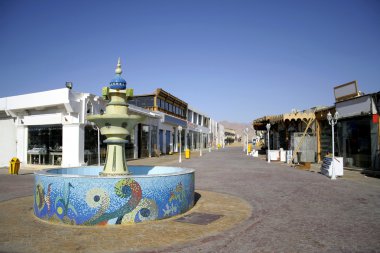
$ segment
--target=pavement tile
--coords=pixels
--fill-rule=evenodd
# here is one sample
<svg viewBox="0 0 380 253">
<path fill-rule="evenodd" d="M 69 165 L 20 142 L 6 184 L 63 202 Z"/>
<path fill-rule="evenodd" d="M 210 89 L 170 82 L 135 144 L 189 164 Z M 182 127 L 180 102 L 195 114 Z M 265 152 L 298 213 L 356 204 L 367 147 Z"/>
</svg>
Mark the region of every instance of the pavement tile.
<svg viewBox="0 0 380 253">
<path fill-rule="evenodd" d="M 205 237 L 209 235 L 222 232 L 249 218 L 252 210 L 250 205 L 245 201 L 235 197 L 213 192 L 200 191 L 201 197 L 194 208 L 187 213 L 187 215 L 196 212 L 209 213 L 220 213 L 222 222 L 215 221 L 208 224 L 207 226 L 203 225 L 180 223 L 176 221 L 177 217 L 164 220 L 148 222 L 143 224 L 109 227 L 105 228 L 99 227 L 77 227 L 66 225 L 50 224 L 36 218 L 30 209 L 30 206 L 33 201 L 33 197 L 24 197 L 0 202 L 0 226 L 10 228 L 0 232 L 0 251 L 37 252 L 102 252 L 98 250 L 106 248 L 106 252 L 119 252 L 133 250 L 143 250 L 161 248 L 177 244 L 185 243 Z M 223 203 L 217 200 L 229 201 L 234 203 L 234 207 L 219 205 L 210 205 L 207 203 Z M 232 212 L 229 209 L 237 207 L 239 210 Z"/>
<path fill-rule="evenodd" d="M 178 155 L 166 156 L 129 161 L 129 165 L 163 165 L 187 167 L 196 169 L 195 178 L 196 189 L 202 196 L 199 203 L 190 211 L 218 214 L 223 210 L 223 217 L 207 225 L 186 224 L 168 220 L 120 228 L 76 228 L 44 223 L 32 216 L 32 197 L 27 197 L 33 193 L 33 170 L 42 168 L 22 168 L 19 176 L 6 175 L 7 171 L 0 168 L 0 227 L 0 252 L 69 252 L 132 252 L 321 252 L 380 252 L 380 178 L 365 177 L 357 171 L 345 170 L 344 176 L 334 181 L 320 174 L 318 164 L 312 165 L 311 170 L 300 170 L 281 163 L 268 163 L 263 159 L 246 156 L 240 148 L 227 148 L 206 153 L 200 158 L 196 151 L 190 159 L 184 159 L 182 163 L 178 163 Z M 202 199 L 211 198 L 213 194 L 219 195 L 217 199 L 210 201 L 206 210 L 201 208 Z M 164 231 L 165 224 L 176 224 Z M 29 215 L 16 216 L 21 212 Z M 10 212 L 7 208 L 13 208 Z"/>
</svg>

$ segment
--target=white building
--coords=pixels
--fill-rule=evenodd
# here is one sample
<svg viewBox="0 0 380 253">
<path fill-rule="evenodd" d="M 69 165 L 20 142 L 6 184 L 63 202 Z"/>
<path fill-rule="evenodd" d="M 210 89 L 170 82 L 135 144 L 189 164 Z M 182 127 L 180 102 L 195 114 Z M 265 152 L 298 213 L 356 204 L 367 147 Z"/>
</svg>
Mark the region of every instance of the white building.
<svg viewBox="0 0 380 253">
<path fill-rule="evenodd" d="M 190 150 L 199 149 L 200 147 L 204 148 L 208 148 L 212 146 L 212 131 L 210 122 L 210 118 L 203 113 L 189 106 L 187 114 L 187 118 L 186 141 L 185 139 L 187 145 Z"/>
<path fill-rule="evenodd" d="M 103 98 L 92 94 L 77 92 L 68 88 L 54 90 L 0 98 L 0 148 L 2 152 L 0 158 L 0 166 L 8 166 L 13 156 L 19 158 L 22 164 L 34 164 L 57 165 L 64 167 L 69 167 L 103 163 L 106 155 L 106 145 L 102 143 L 103 138 L 96 127 L 86 120 L 86 116 L 92 114 L 100 114 L 104 112 L 106 103 Z M 183 150 L 187 148 L 194 150 L 201 147 L 206 148 L 224 146 L 224 127 L 204 114 L 191 107 L 187 108 L 187 103 L 158 88 L 155 94 L 136 96 L 129 106 L 129 113 L 138 114 L 145 116 L 145 120 L 136 126 L 133 133 L 127 137 L 128 142 L 125 147 L 126 157 L 134 159 L 155 156 L 161 154 L 170 154 L 179 151 L 179 126 L 182 127 L 181 141 Z M 148 110 L 151 103 L 160 110 Z M 142 108 L 143 104 L 147 109 Z"/>
<path fill-rule="evenodd" d="M 0 166 L 8 166 L 9 162 L 12 157 L 18 157 L 23 164 L 49 164 L 61 165 L 67 167 L 76 166 L 80 166 L 97 162 L 98 155 L 105 156 L 105 145 L 101 150 L 99 155 L 98 152 L 97 130 L 86 119 L 86 114 L 99 114 L 105 107 L 105 101 L 98 96 L 87 93 L 79 93 L 67 88 L 59 89 L 10 97 L 0 98 L 0 127 L 2 130 L 0 136 L 0 148 L 2 151 L 0 158 Z M 141 114 L 147 117 L 145 121 L 157 126 L 160 116 L 145 109 L 131 106 L 129 111 L 132 113 Z M 136 141 L 127 152 L 131 152 L 133 157 L 137 157 L 138 147 Z"/>
</svg>

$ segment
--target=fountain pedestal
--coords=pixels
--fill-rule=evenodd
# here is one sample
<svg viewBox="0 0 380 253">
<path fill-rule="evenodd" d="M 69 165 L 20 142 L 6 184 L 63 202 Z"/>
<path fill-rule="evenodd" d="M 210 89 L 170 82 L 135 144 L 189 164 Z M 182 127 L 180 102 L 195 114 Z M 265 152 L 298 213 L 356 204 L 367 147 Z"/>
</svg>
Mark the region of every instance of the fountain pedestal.
<svg viewBox="0 0 380 253">
<path fill-rule="evenodd" d="M 125 150 L 126 136 L 130 135 L 136 124 L 144 120 L 144 117 L 137 115 L 132 115 L 128 114 L 128 104 L 127 102 L 129 97 L 133 96 L 133 89 L 126 89 L 126 81 L 121 76 L 122 71 L 121 69 L 120 58 L 115 71 L 116 77 L 110 81 L 110 87 L 104 87 L 102 90 L 102 94 L 105 99 L 109 101 L 106 107 L 105 113 L 100 115 L 92 115 L 87 117 L 87 120 L 95 123 L 100 128 L 101 134 L 106 136 L 108 138 L 103 142 L 107 144 L 107 157 L 103 172 L 100 173 L 101 176 L 121 176 L 129 174 L 125 156 Z"/>
</svg>

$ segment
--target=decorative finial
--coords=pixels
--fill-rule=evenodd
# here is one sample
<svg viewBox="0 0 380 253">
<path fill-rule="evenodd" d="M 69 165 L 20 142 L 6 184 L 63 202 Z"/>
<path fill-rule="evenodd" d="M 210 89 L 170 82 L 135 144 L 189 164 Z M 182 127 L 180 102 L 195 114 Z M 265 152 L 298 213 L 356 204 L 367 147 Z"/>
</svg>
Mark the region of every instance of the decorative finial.
<svg viewBox="0 0 380 253">
<path fill-rule="evenodd" d="M 109 88 L 119 90 L 125 90 L 126 88 L 126 84 L 127 84 L 125 80 L 121 77 L 122 72 L 120 60 L 120 57 L 119 57 L 116 69 L 115 70 L 116 76 L 112 79 L 110 83 Z"/>
<path fill-rule="evenodd" d="M 118 59 L 117 68 L 115 69 L 115 73 L 119 75 L 121 75 L 122 72 L 120 60 L 120 56 Z"/>
</svg>

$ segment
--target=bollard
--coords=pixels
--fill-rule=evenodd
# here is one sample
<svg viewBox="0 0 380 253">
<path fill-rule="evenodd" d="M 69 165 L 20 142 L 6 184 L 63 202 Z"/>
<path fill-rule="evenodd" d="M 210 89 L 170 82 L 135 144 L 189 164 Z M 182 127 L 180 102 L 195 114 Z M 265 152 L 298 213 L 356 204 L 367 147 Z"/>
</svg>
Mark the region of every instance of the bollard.
<svg viewBox="0 0 380 253">
<path fill-rule="evenodd" d="M 185 149 L 185 157 L 186 159 L 190 159 L 190 149 Z"/>
<path fill-rule="evenodd" d="M 248 153 L 251 153 L 252 151 L 252 144 L 248 144 Z"/>
</svg>

